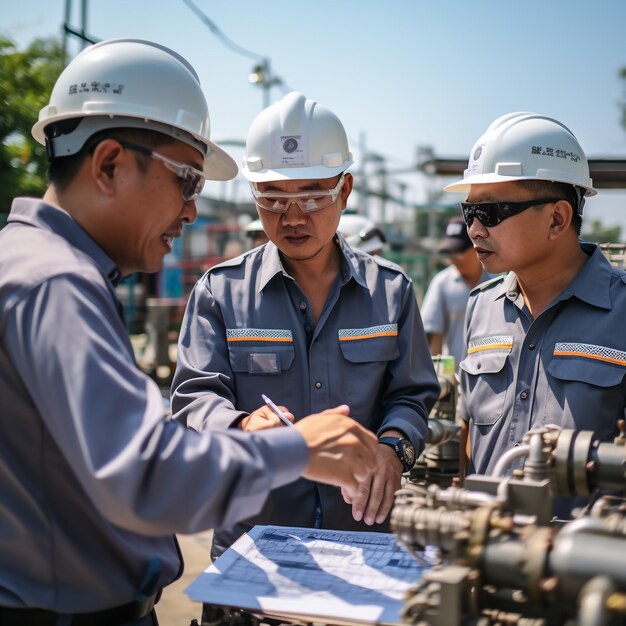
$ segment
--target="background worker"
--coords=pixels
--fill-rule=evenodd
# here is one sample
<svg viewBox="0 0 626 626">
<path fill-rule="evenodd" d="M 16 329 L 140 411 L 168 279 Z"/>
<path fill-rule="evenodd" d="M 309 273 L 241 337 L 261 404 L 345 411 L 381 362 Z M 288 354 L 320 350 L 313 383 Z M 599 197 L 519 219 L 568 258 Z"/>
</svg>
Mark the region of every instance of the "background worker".
<svg viewBox="0 0 626 626">
<path fill-rule="evenodd" d="M 264 393 L 286 409 L 297 424 L 302 415 L 333 402 L 348 403 L 355 418 L 381 438 L 371 484 L 363 487 L 362 498 L 355 498 L 307 479 L 273 491 L 262 512 L 242 524 L 214 533 L 213 555 L 218 555 L 250 526 L 263 523 L 339 529 L 386 530 L 388 514 L 403 471 L 407 471 L 425 444 L 427 416 L 438 395 L 439 387 L 430 358 L 411 282 L 398 266 L 350 247 L 336 231 L 354 181 L 346 169 L 353 163 L 343 125 L 332 112 L 294 91 L 260 113 L 252 123 L 247 138 L 243 172 L 249 181 L 269 243 L 229 262 L 211 268 L 194 287 L 180 333 L 177 368 L 173 381 L 172 410 L 175 418 L 198 430 L 243 430 L 249 432 L 270 428 L 286 429 L 261 400 Z"/>
<path fill-rule="evenodd" d="M 269 240 L 263 228 L 261 220 L 257 218 L 246 225 L 244 229 L 246 235 L 250 242 L 250 247 L 255 248 L 265 243 Z"/>
<path fill-rule="evenodd" d="M 164 418 L 160 389 L 136 367 L 115 287 L 121 277 L 137 271 L 156 272 L 184 225 L 196 219 L 195 200 L 207 178 L 231 179 L 238 170 L 231 158 L 210 141 L 207 105 L 195 71 L 180 55 L 158 44 L 134 40 L 112 40 L 86 48 L 64 69 L 32 132 L 48 148 L 50 184 L 43 199 L 16 198 L 6 226 L 0 233 L 0 488 L 0 623 L 4 625 L 56 625 L 87 626 L 158 623 L 153 608 L 162 588 L 181 575 L 182 563 L 174 532 L 191 533 L 235 522 L 260 510 L 269 492 L 302 476 L 337 485 L 358 498 L 359 482 L 368 487 L 378 445 L 374 436 L 347 417 L 347 406 L 300 421 L 295 428 L 252 433 L 232 431 L 198 434 Z"/>
<path fill-rule="evenodd" d="M 447 259 L 451 265 L 434 275 L 429 284 L 420 309 L 431 355 L 450 355 L 454 357 L 456 370 L 466 354 L 464 339 L 464 322 L 467 303 L 471 288 L 493 276 L 484 271 L 475 253 L 463 218 L 459 216 L 450 218 L 447 224 L 445 234 L 438 248 L 439 254 Z"/>
<path fill-rule="evenodd" d="M 352 248 L 356 248 L 373 255 L 383 255 L 386 244 L 386 237 L 380 228 L 371 220 L 361 215 L 344 212 L 340 218 L 337 230 L 346 240 L 346 241 Z"/>
<path fill-rule="evenodd" d="M 512 113 L 496 119 L 474 145 L 463 179 L 448 186 L 444 190 L 467 192 L 467 201 L 461 204 L 469 235 L 484 269 L 492 273 L 511 272 L 479 286 L 472 292 L 468 305 L 466 335 L 468 356 L 460 365 L 461 393 L 464 407 L 462 416 L 469 428 L 471 447 L 470 472 L 489 473 L 507 450 L 520 443 L 527 430 L 550 423 L 566 428 L 595 431 L 601 440 L 610 440 L 617 431 L 616 420 L 623 418 L 626 401 L 626 273 L 610 265 L 598 246 L 579 242 L 585 196 L 595 195 L 585 154 L 572 132 L 557 120 L 535 113 Z M 571 503 L 557 507 L 557 513 L 566 514 Z"/>
</svg>

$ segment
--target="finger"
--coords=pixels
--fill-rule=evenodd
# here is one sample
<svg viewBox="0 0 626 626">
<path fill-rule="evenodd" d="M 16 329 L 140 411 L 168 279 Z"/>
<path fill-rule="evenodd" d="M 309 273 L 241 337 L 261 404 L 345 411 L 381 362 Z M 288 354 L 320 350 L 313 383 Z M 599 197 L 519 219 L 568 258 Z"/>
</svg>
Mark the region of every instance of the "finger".
<svg viewBox="0 0 626 626">
<path fill-rule="evenodd" d="M 295 422 L 295 418 L 294 414 L 289 411 L 286 406 L 280 405 L 278 408 L 282 411 L 284 415 L 288 418 L 290 422 L 294 423 Z"/>
<path fill-rule="evenodd" d="M 373 525 L 376 519 L 382 501 L 385 494 L 385 479 L 381 476 L 380 472 L 376 472 L 373 477 L 371 484 L 370 491 L 364 514 L 364 522 L 369 525 Z"/>
<path fill-rule="evenodd" d="M 397 489 L 393 482 L 386 482 L 384 491 L 384 495 L 376 517 L 376 523 L 381 524 L 386 520 L 393 506 Z"/>
<path fill-rule="evenodd" d="M 323 411 L 322 412 L 323 414 L 330 413 L 338 413 L 349 417 L 350 411 L 349 405 L 343 404 L 334 408 L 330 408 Z"/>
<path fill-rule="evenodd" d="M 346 504 L 352 504 L 352 498 L 345 488 L 341 487 L 341 492 L 343 499 Z"/>
<path fill-rule="evenodd" d="M 369 496 L 370 490 L 370 483 L 369 481 L 365 483 L 359 481 L 357 488 L 352 497 L 352 512 L 353 518 L 357 521 L 361 521 L 363 518 L 363 514 L 365 510 Z"/>
</svg>

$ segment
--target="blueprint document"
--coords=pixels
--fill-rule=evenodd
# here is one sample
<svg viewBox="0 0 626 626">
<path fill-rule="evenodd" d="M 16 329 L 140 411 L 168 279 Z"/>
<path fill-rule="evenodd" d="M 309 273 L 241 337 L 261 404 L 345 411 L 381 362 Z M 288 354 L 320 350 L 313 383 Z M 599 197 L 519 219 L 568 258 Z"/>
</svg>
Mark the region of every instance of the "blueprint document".
<svg viewBox="0 0 626 626">
<path fill-rule="evenodd" d="M 414 556 L 397 544 L 393 534 L 370 532 L 340 531 L 278 526 L 255 526 L 249 533 L 244 535 L 191 584 L 185 591 L 192 600 L 218 605 L 241 608 L 251 612 L 287 619 L 343 624 L 348 623 L 399 624 L 406 591 L 415 585 L 428 565 L 418 562 Z"/>
</svg>

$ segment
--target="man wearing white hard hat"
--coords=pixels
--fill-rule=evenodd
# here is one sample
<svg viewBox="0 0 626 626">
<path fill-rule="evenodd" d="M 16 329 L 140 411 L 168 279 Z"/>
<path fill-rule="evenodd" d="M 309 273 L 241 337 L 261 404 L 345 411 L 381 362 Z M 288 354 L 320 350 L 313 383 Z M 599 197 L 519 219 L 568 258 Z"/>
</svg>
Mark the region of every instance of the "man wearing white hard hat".
<svg viewBox="0 0 626 626">
<path fill-rule="evenodd" d="M 467 193 L 467 200 L 460 205 L 473 247 L 485 270 L 492 273 L 510 272 L 477 287 L 470 296 L 466 321 L 467 357 L 459 364 L 464 419 L 470 433 L 470 472 L 489 474 L 502 456 L 520 444 L 528 430 L 551 423 L 569 429 L 594 431 L 602 441 L 612 440 L 626 407 L 624 376 L 626 372 L 626 273 L 610 265 L 597 246 L 579 242 L 585 196 L 595 195 L 585 154 L 572 132 L 558 120 L 534 113 L 511 113 L 495 120 L 473 146 L 463 179 L 445 187 L 446 191 Z M 557 513 L 568 514 L 573 502 L 557 503 Z M 510 463 L 509 472 L 523 462 L 519 459 Z"/>
<path fill-rule="evenodd" d="M 174 532 L 192 533 L 237 521 L 261 510 L 268 493 L 305 475 L 358 493 L 360 483 L 371 479 L 363 465 L 375 461 L 376 439 L 339 409 L 302 420 L 294 430 L 259 433 L 195 433 L 165 418 L 160 389 L 136 365 L 115 287 L 121 278 L 136 271 L 156 272 L 184 226 L 196 218 L 195 201 L 206 179 L 227 180 L 238 172 L 232 159 L 210 141 L 207 104 L 194 69 L 180 55 L 160 45 L 139 40 L 109 40 L 84 49 L 62 72 L 32 134 L 46 146 L 49 158 L 49 185 L 43 199 L 16 198 L 0 238 L 0 492 L 0 625 L 105 626 L 158 624 L 153 607 L 162 589 L 181 575 L 182 563 Z"/>
<path fill-rule="evenodd" d="M 270 242 L 236 259 L 210 269 L 193 290 L 181 329 L 177 369 L 173 381 L 172 414 L 198 431 L 240 429 L 250 432 L 269 428 L 286 429 L 275 414 L 262 402 L 261 394 L 269 396 L 295 423 L 316 407 L 336 402 L 349 404 L 353 416 L 380 438 L 380 444 L 372 480 L 357 498 L 305 479 L 273 491 L 262 513 L 239 525 L 215 532 L 213 554 L 218 554 L 251 525 L 265 523 L 339 529 L 388 530 L 388 515 L 403 472 L 409 470 L 425 443 L 427 416 L 438 395 L 438 383 L 429 354 L 411 282 L 399 266 L 351 247 L 336 231 L 354 181 L 348 169 L 353 162 L 342 123 L 330 110 L 294 91 L 257 115 L 248 132 L 243 171 L 251 186 L 261 221 Z"/>
<path fill-rule="evenodd" d="M 371 220 L 361 215 L 344 212 L 340 218 L 337 230 L 345 239 L 348 244 L 352 247 L 374 255 L 382 255 L 386 244 L 386 237 L 380 228 Z"/>
<path fill-rule="evenodd" d="M 246 236 L 250 239 L 251 247 L 254 248 L 264 244 L 269 240 L 263 228 L 263 225 L 260 219 L 255 219 L 248 223 L 244 228 Z"/>
</svg>

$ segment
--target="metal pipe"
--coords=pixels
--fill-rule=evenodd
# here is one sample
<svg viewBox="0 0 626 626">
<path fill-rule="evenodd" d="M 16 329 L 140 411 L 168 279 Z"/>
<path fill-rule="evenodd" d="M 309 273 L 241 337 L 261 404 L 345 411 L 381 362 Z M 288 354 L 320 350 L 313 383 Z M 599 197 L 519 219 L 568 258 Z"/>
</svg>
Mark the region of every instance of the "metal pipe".
<svg viewBox="0 0 626 626">
<path fill-rule="evenodd" d="M 503 454 L 492 471 L 491 476 L 499 477 L 503 475 L 506 468 L 511 462 L 518 458 L 528 456 L 530 449 L 530 445 L 524 444 L 511 449 Z"/>
</svg>

